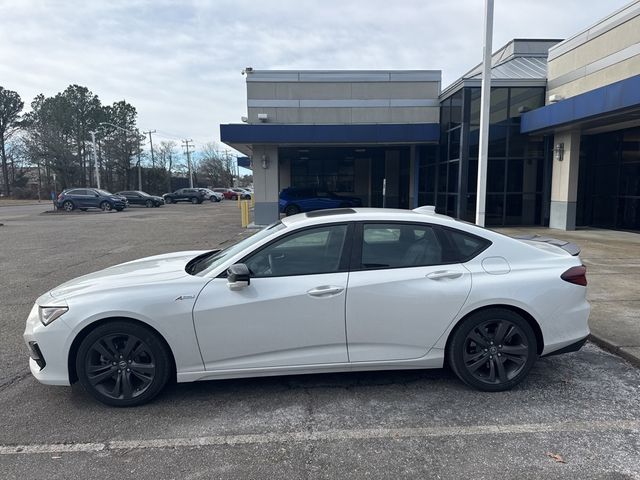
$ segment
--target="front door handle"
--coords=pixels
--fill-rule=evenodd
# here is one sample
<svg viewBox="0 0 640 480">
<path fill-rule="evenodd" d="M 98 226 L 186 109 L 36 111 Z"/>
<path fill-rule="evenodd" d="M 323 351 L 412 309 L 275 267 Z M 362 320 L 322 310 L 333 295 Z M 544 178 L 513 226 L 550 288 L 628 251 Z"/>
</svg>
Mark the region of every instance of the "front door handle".
<svg viewBox="0 0 640 480">
<path fill-rule="evenodd" d="M 430 273 L 426 275 L 426 277 L 433 280 L 437 280 L 446 278 L 453 279 L 458 278 L 462 276 L 462 272 L 450 271 L 436 271 Z"/>
<path fill-rule="evenodd" d="M 308 295 L 316 297 L 323 297 L 335 295 L 341 293 L 344 289 L 343 287 L 335 286 L 320 286 L 307 291 Z"/>
</svg>

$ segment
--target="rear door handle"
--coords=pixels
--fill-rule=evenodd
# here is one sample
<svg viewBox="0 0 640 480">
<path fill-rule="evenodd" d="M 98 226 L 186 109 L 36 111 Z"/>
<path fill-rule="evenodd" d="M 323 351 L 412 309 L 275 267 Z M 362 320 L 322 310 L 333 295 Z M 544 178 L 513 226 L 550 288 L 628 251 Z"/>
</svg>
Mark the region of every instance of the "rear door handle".
<svg viewBox="0 0 640 480">
<path fill-rule="evenodd" d="M 463 274 L 462 272 L 454 271 L 436 271 L 430 273 L 426 275 L 426 277 L 433 280 L 437 280 L 447 278 L 452 279 L 459 278 Z"/>
<path fill-rule="evenodd" d="M 343 287 L 335 286 L 320 286 L 307 291 L 308 295 L 316 297 L 322 297 L 335 295 L 341 293 L 344 289 Z"/>
</svg>

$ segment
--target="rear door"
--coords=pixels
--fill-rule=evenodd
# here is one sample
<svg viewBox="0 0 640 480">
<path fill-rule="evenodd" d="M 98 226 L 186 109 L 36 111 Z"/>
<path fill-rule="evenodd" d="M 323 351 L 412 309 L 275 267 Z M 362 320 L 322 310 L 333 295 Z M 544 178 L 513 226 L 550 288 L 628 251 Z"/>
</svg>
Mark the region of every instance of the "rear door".
<svg viewBox="0 0 640 480">
<path fill-rule="evenodd" d="M 460 263 L 456 263 L 448 248 L 438 227 L 419 223 L 360 223 L 356 231 L 352 268 L 349 278 L 346 307 L 346 324 L 349 357 L 351 362 L 385 361 L 413 359 L 426 355 L 461 309 L 471 289 L 471 273 Z"/>
</svg>

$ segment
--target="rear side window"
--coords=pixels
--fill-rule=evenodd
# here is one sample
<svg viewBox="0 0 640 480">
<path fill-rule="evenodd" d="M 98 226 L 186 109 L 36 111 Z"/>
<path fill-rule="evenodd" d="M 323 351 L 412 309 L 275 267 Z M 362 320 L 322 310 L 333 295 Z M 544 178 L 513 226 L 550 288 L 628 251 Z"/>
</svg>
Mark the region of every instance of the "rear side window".
<svg viewBox="0 0 640 480">
<path fill-rule="evenodd" d="M 448 241 L 448 246 L 446 254 L 447 260 L 449 262 L 463 263 L 472 259 L 491 245 L 489 240 L 458 230 L 443 227 L 442 231 L 445 237 Z"/>
</svg>

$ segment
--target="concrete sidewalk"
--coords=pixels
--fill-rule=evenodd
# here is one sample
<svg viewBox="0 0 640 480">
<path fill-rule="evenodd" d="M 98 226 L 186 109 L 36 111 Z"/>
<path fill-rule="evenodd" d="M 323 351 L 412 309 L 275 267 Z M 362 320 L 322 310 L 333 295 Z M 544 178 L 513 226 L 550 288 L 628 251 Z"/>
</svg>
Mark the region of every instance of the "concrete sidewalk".
<svg viewBox="0 0 640 480">
<path fill-rule="evenodd" d="M 579 245 L 582 249 L 580 256 L 587 268 L 588 290 L 587 296 L 592 308 L 589 322 L 591 331 L 591 340 L 606 349 L 623 357 L 640 367 L 640 234 L 610 230 L 592 229 L 579 230 L 570 232 L 539 227 L 537 228 L 496 228 L 495 230 L 508 235 L 519 234 L 537 234 L 570 241 Z"/>
</svg>

